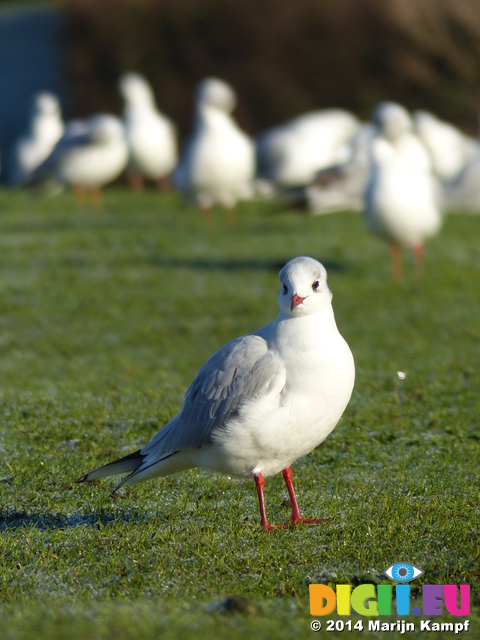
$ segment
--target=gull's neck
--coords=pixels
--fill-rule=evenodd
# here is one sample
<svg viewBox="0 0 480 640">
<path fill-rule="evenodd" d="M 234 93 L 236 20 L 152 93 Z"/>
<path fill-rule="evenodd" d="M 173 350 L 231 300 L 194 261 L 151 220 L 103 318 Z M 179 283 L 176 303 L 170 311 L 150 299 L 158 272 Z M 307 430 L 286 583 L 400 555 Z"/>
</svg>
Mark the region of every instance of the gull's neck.
<svg viewBox="0 0 480 640">
<path fill-rule="evenodd" d="M 314 313 L 304 315 L 294 316 L 289 315 L 281 311 L 274 322 L 269 327 L 269 334 L 268 338 L 277 345 L 295 345 L 296 349 L 308 351 L 329 343 L 334 335 L 338 335 L 338 330 L 336 325 L 332 306 L 330 304 Z"/>
</svg>

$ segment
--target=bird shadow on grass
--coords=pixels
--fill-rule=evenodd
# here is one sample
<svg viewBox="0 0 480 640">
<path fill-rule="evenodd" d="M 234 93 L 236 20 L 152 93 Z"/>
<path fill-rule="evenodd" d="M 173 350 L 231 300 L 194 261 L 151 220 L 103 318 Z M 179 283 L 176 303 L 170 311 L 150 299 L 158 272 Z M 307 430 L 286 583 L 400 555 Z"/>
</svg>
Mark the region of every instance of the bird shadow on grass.
<svg viewBox="0 0 480 640">
<path fill-rule="evenodd" d="M 243 270 L 260 271 L 279 271 L 288 261 L 297 256 L 292 256 L 281 259 L 267 259 L 263 260 L 249 259 L 207 259 L 203 258 L 193 259 L 157 255 L 150 258 L 150 263 L 165 267 L 182 268 L 195 270 L 228 271 L 239 271 Z M 324 265 L 327 270 L 332 271 L 344 271 L 344 266 L 338 263 L 317 257 L 316 259 Z"/>
<path fill-rule="evenodd" d="M 161 267 L 165 268 L 228 272 L 243 271 L 271 271 L 277 273 L 288 261 L 296 256 L 274 259 L 223 259 L 187 258 L 155 254 L 151 254 L 140 258 L 121 260 L 121 265 L 134 267 L 145 266 Z M 91 268 L 96 265 L 83 256 L 77 255 L 68 255 L 61 258 L 60 265 L 73 269 Z M 339 263 L 319 257 L 311 256 L 321 262 L 329 272 L 341 272 L 345 270 L 345 266 Z M 43 257 L 34 261 L 34 266 L 38 269 L 55 268 L 59 262 Z M 113 262 L 118 266 L 119 262 Z"/>
<path fill-rule="evenodd" d="M 142 517 L 131 513 L 116 513 L 103 510 L 86 514 L 76 513 L 69 516 L 62 516 L 38 511 L 32 513 L 11 509 L 0 509 L 0 531 L 4 531 L 34 528 L 38 530 L 62 530 L 85 525 L 100 528 L 112 524 L 121 520 L 122 522 L 127 521 L 136 522 L 144 519 Z"/>
</svg>

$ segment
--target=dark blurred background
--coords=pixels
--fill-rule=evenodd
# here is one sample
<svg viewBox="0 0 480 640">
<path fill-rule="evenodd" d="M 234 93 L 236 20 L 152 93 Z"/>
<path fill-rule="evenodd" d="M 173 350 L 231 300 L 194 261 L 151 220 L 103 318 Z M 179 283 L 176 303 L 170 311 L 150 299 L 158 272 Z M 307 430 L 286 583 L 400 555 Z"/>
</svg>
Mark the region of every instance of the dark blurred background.
<svg viewBox="0 0 480 640">
<path fill-rule="evenodd" d="M 0 147 L 2 156 L 14 137 L 26 126 L 31 95 L 41 89 L 51 90 L 60 95 L 65 116 L 70 118 L 102 111 L 121 113 L 122 104 L 116 88 L 120 74 L 131 70 L 143 73 L 154 87 L 159 107 L 177 123 L 182 138 L 189 131 L 192 115 L 192 92 L 196 83 L 207 75 L 216 75 L 230 82 L 240 95 L 236 118 L 251 135 L 305 111 L 327 107 L 344 107 L 367 119 L 376 103 L 386 99 L 398 101 L 410 109 L 427 109 L 476 136 L 480 101 L 480 0 L 264 0 L 65 0 L 52 3 L 0 2 Z"/>
</svg>

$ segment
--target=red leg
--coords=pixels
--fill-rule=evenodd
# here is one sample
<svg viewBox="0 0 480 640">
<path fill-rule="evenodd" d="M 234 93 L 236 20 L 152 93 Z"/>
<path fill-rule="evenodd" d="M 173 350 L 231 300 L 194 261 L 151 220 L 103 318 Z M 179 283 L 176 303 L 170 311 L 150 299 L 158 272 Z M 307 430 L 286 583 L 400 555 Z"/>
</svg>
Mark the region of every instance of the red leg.
<svg viewBox="0 0 480 640">
<path fill-rule="evenodd" d="M 160 178 L 157 178 L 155 182 L 156 186 L 159 191 L 166 191 L 170 189 L 171 183 L 170 176 L 164 176 Z"/>
<path fill-rule="evenodd" d="M 91 199 L 94 206 L 98 209 L 102 209 L 103 205 L 101 188 L 98 186 L 93 186 L 90 190 Z"/>
<path fill-rule="evenodd" d="M 84 204 L 85 200 L 85 188 L 81 185 L 73 185 L 73 191 L 76 199 L 78 203 L 83 204 Z"/>
<path fill-rule="evenodd" d="M 265 505 L 263 488 L 265 483 L 265 479 L 261 473 L 256 473 L 254 477 L 257 489 L 258 498 L 259 502 L 261 517 L 261 524 L 262 528 L 269 531 L 274 528 L 269 524 L 267 519 Z"/>
<path fill-rule="evenodd" d="M 299 509 L 296 497 L 294 490 L 292 481 L 293 475 L 290 467 L 288 467 L 283 470 L 283 475 L 287 488 L 289 496 L 290 503 L 292 511 L 292 518 L 293 524 L 303 523 L 304 524 L 319 524 L 325 521 L 327 519 L 306 519 L 302 517 Z"/>
<path fill-rule="evenodd" d="M 302 517 L 299 509 L 294 490 L 292 481 L 293 475 L 290 467 L 286 467 L 282 472 L 289 496 L 290 503 L 292 511 L 292 520 L 294 524 L 302 521 Z"/>
<path fill-rule="evenodd" d="M 254 477 L 256 485 L 260 509 L 261 517 L 261 525 L 264 530 L 270 531 L 276 528 L 282 527 L 286 527 L 289 525 L 269 525 L 266 514 L 264 496 L 263 488 L 265 483 L 265 479 L 260 471 L 259 473 L 255 474 Z"/>
<path fill-rule="evenodd" d="M 145 184 L 143 176 L 138 172 L 130 170 L 127 173 L 127 180 L 128 184 L 131 189 L 139 192 L 144 190 Z"/>
<path fill-rule="evenodd" d="M 390 247 L 391 253 L 391 257 L 392 273 L 394 280 L 401 281 L 403 278 L 403 273 L 401 259 L 401 248 L 396 245 L 391 245 Z"/>
<path fill-rule="evenodd" d="M 208 226 L 213 226 L 213 222 L 214 222 L 212 214 L 211 207 L 209 206 L 202 206 L 201 209 L 203 218 L 205 222 Z"/>
<path fill-rule="evenodd" d="M 424 273 L 424 249 L 423 245 L 418 245 L 413 247 L 413 251 L 415 266 L 415 272 L 418 277 L 423 277 Z"/>
</svg>

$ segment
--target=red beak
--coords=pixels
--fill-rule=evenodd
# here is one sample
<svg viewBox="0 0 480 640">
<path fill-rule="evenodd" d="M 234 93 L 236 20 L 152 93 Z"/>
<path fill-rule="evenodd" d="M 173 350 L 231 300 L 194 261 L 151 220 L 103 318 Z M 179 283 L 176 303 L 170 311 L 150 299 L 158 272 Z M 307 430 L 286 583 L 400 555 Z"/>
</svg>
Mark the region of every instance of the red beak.
<svg viewBox="0 0 480 640">
<path fill-rule="evenodd" d="M 291 305 L 291 311 L 292 311 L 298 306 L 303 303 L 303 302 L 305 299 L 305 297 L 300 297 L 295 293 L 293 294 Z"/>
</svg>

